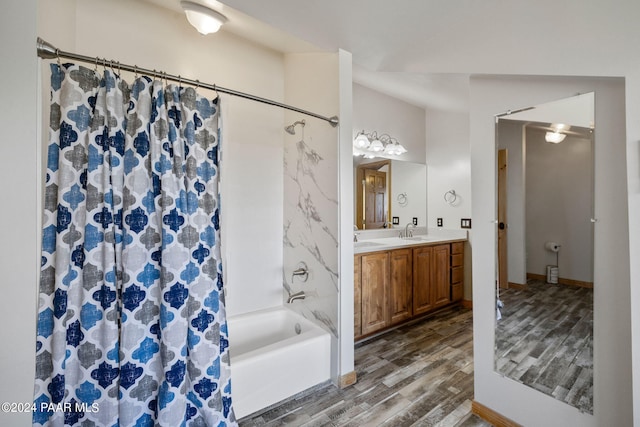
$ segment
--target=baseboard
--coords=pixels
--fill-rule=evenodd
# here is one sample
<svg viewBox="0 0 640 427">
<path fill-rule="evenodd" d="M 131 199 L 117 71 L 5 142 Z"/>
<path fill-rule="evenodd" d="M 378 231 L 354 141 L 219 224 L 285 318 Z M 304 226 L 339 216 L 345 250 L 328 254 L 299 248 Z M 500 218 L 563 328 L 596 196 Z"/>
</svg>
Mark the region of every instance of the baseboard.
<svg viewBox="0 0 640 427">
<path fill-rule="evenodd" d="M 463 308 L 470 309 L 474 308 L 473 307 L 473 301 L 471 300 L 462 300 L 461 304 Z"/>
<path fill-rule="evenodd" d="M 472 403 L 472 413 L 476 415 L 491 424 L 496 427 L 522 427 L 521 425 L 505 417 L 499 413 L 473 400 Z"/>
<path fill-rule="evenodd" d="M 513 282 L 508 282 L 508 288 L 513 289 L 517 289 L 519 290 L 526 289 L 527 285 Z"/>
<path fill-rule="evenodd" d="M 341 376 L 339 379 L 339 387 L 342 389 L 354 384 L 357 382 L 357 378 L 356 373 L 357 372 L 353 371 Z"/>
<path fill-rule="evenodd" d="M 558 284 L 588 288 L 593 290 L 593 282 L 580 281 L 566 278 L 561 278 L 561 276 L 558 280 Z M 532 279 L 537 280 L 546 281 L 546 277 L 547 276 L 533 273 L 527 273 L 527 279 Z"/>
</svg>

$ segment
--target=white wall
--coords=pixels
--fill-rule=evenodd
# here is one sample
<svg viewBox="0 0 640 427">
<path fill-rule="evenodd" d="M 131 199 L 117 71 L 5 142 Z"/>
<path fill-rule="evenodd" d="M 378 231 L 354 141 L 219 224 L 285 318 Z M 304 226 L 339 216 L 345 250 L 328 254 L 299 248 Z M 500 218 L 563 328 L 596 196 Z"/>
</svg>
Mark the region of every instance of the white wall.
<svg viewBox="0 0 640 427">
<path fill-rule="evenodd" d="M 460 229 L 460 218 L 471 218 L 471 197 L 470 174 L 469 141 L 469 113 L 452 112 L 429 109 L 426 112 L 426 158 L 428 169 L 427 181 L 428 185 L 428 227 L 437 227 L 437 218 L 443 218 L 443 228 L 450 229 Z M 444 200 L 444 194 L 453 189 L 458 197 L 456 201 L 452 206 Z"/>
<path fill-rule="evenodd" d="M 340 120 L 339 131 L 339 177 L 338 181 L 339 189 L 339 224 L 340 242 L 346 242 L 339 245 L 340 278 L 339 299 L 340 348 L 339 371 L 340 375 L 344 376 L 354 371 L 354 262 L 354 249 L 352 244 L 345 244 L 352 241 L 354 211 L 352 203 L 353 197 L 353 181 L 352 132 L 353 96 L 352 83 L 353 75 L 351 54 L 343 50 L 339 50 L 338 55 L 339 79 L 339 116 Z"/>
<path fill-rule="evenodd" d="M 222 31 L 207 37 L 200 36 L 187 22 L 183 14 L 174 13 L 143 2 L 82 0 L 72 10 L 68 0 L 40 1 L 42 17 L 38 34 L 61 49 L 93 56 L 104 57 L 150 69 L 155 69 L 278 100 L 284 97 L 284 60 L 282 54 L 256 45 Z M 282 304 L 282 166 L 283 110 L 222 94 L 223 146 L 221 184 L 223 210 L 222 217 L 228 316 Z M 67 8 L 67 13 L 62 16 L 57 12 L 59 7 Z M 48 69 L 43 79 L 48 87 Z M 125 80 L 132 81 L 133 75 L 125 75 Z M 59 16 L 55 21 L 48 16 Z"/>
<path fill-rule="evenodd" d="M 427 191 L 427 217 L 428 227 L 433 228 L 437 227 L 437 218 L 443 218 L 443 229 L 460 229 L 461 218 L 471 218 L 472 203 L 471 190 L 471 169 L 469 145 L 469 112 L 446 111 L 427 109 L 425 114 L 426 126 Z M 478 224 L 472 223 L 472 229 L 468 231 L 469 242 L 465 246 L 464 273 L 464 300 L 472 300 L 472 270 L 471 265 L 473 241 L 473 228 Z M 458 197 L 453 206 L 445 201 L 444 194 L 453 189 Z"/>
<path fill-rule="evenodd" d="M 407 153 L 392 158 L 396 159 L 419 163 L 425 163 L 425 124 L 424 109 L 407 103 L 358 84 L 353 83 L 353 138 L 358 132 L 363 130 L 367 133 L 375 131 L 380 135 L 385 133 L 396 139 L 407 149 Z"/>
<path fill-rule="evenodd" d="M 627 218 L 627 183 L 624 111 L 624 87 L 619 79 L 519 77 L 478 77 L 471 78 L 471 146 L 474 236 L 473 266 L 474 276 L 474 338 L 475 400 L 524 425 L 568 426 L 632 425 L 631 317 L 629 259 L 625 250 L 630 239 Z M 594 352 L 594 415 L 590 416 L 525 386 L 495 374 L 493 366 L 495 312 L 494 299 L 495 267 L 495 164 L 495 114 L 589 91 L 596 91 L 595 176 L 595 215 L 599 219 L 595 229 Z M 606 283 L 606 287 L 597 287 L 598 283 Z"/>
<path fill-rule="evenodd" d="M 545 130 L 526 128 L 526 192 L 525 208 L 526 216 L 527 273 L 546 275 L 546 266 L 558 264 L 560 278 L 593 283 L 593 226 L 591 222 L 593 205 L 593 177 L 592 142 L 590 138 L 584 138 L 568 135 L 562 143 L 554 144 L 545 142 Z M 556 242 L 562 245 L 558 255 L 544 248 L 545 243 L 550 241 Z"/>
<path fill-rule="evenodd" d="M 0 90 L 2 101 L 0 105 L 0 124 L 3 130 L 0 139 L 0 145 L 3 150 L 0 180 L 3 184 L 0 192 L 4 208 L 0 210 L 0 221 L 3 225 L 2 240 L 0 247 L 0 288 L 2 295 L 0 299 L 0 359 L 2 363 L 0 370 L 0 402 L 31 402 L 33 398 L 33 385 L 35 370 L 35 333 L 37 274 L 39 265 L 38 245 L 39 235 L 36 225 L 38 219 L 40 163 L 36 131 L 38 119 L 37 112 L 37 61 L 35 53 L 36 23 L 36 0 L 4 3 L 4 10 L 0 17 L 0 66 Z M 1 411 L 0 424 L 8 426 L 30 425 L 31 413 L 12 413 Z"/>
</svg>

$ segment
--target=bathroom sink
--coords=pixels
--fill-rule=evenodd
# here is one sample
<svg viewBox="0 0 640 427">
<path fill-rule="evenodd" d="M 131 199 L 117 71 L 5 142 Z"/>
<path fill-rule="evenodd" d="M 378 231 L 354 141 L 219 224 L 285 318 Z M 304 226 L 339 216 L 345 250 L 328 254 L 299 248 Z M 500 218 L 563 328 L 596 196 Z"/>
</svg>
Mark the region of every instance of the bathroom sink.
<svg viewBox="0 0 640 427">
<path fill-rule="evenodd" d="M 409 237 L 404 239 L 404 240 L 415 241 L 429 241 L 434 240 L 434 238 L 426 236 L 416 236 L 414 237 Z"/>
<path fill-rule="evenodd" d="M 358 242 L 354 242 L 354 247 L 357 248 L 366 247 L 378 246 L 382 245 L 379 243 L 368 241 L 356 241 Z"/>
</svg>

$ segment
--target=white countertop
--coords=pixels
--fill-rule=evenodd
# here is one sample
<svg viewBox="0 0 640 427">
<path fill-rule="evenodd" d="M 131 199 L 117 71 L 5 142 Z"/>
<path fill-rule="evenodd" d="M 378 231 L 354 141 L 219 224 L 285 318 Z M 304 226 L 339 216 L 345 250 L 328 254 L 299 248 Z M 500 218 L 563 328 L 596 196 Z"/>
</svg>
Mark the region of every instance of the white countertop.
<svg viewBox="0 0 640 427">
<path fill-rule="evenodd" d="M 413 237 L 405 238 L 401 238 L 397 237 L 398 230 L 393 233 L 387 233 L 390 237 L 384 237 L 380 232 L 374 233 L 358 232 L 358 241 L 354 243 L 354 254 L 365 253 L 416 246 L 467 240 L 467 230 L 429 229 L 427 234 L 414 234 Z"/>
</svg>

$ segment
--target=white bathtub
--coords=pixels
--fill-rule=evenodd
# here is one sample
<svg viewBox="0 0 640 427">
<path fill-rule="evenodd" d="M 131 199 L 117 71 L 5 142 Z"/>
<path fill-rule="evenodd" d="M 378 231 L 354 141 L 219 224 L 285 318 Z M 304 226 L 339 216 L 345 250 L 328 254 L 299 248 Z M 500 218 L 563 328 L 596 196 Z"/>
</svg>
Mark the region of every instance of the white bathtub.
<svg viewBox="0 0 640 427">
<path fill-rule="evenodd" d="M 330 337 L 329 333 L 296 313 L 284 307 L 258 311 L 228 318 L 232 395 L 235 414 L 238 419 L 278 402 L 306 389 L 330 379 Z M 299 335 L 295 330 L 299 324 Z"/>
</svg>

